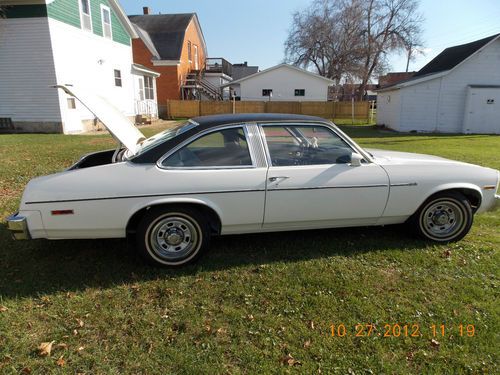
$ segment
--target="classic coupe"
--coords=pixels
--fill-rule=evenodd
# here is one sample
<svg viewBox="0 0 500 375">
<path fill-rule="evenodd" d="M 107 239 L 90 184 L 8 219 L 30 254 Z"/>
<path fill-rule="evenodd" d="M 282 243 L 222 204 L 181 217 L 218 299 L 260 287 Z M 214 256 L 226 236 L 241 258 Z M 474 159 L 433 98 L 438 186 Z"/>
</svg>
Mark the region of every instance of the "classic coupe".
<svg viewBox="0 0 500 375">
<path fill-rule="evenodd" d="M 8 226 L 15 239 L 58 239 L 135 238 L 138 252 L 152 263 L 167 266 L 179 266 L 195 260 L 208 248 L 210 236 L 217 235 L 357 226 L 377 226 L 406 223 L 424 239 L 444 243 L 461 239 L 470 231 L 474 214 L 499 207 L 499 172 L 493 169 L 421 154 L 365 149 L 358 145 L 331 122 L 317 117 L 281 114 L 241 114 L 198 117 L 147 139 L 126 117 L 99 97 L 69 86 L 57 86 L 80 100 L 100 120 L 121 144 L 115 149 L 88 154 L 64 172 L 32 179 L 25 188 L 18 212 L 8 218 Z"/>
</svg>

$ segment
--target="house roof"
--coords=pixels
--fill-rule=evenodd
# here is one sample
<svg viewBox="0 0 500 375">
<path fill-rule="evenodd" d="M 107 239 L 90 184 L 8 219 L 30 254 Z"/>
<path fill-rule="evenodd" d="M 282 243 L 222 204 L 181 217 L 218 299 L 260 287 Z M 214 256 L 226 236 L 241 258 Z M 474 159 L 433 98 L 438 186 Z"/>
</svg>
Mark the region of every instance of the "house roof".
<svg viewBox="0 0 500 375">
<path fill-rule="evenodd" d="M 200 33 L 203 43 L 203 47 L 206 51 L 206 46 L 196 13 L 187 13 L 185 14 L 170 14 L 148 15 L 135 15 L 129 16 L 130 21 L 137 26 L 137 30 L 139 35 L 146 45 L 157 59 L 164 60 L 179 60 L 181 56 L 186 30 L 190 22 L 194 19 Z"/>
<path fill-rule="evenodd" d="M 331 84 L 336 83 L 332 80 L 309 71 L 294 66 L 287 64 L 283 63 L 278 65 L 277 65 L 259 72 L 249 75 L 221 86 L 222 87 L 229 86 L 240 83 L 244 81 L 263 74 L 277 69 L 284 68 L 288 68 L 310 76 L 316 78 L 323 80 Z"/>
<path fill-rule="evenodd" d="M 377 91 L 383 91 L 395 89 L 419 83 L 440 77 L 445 75 L 477 53 L 489 44 L 500 38 L 500 34 L 496 34 L 489 37 L 465 44 L 447 48 L 427 64 L 410 78 L 392 85 L 381 88 Z"/>
</svg>

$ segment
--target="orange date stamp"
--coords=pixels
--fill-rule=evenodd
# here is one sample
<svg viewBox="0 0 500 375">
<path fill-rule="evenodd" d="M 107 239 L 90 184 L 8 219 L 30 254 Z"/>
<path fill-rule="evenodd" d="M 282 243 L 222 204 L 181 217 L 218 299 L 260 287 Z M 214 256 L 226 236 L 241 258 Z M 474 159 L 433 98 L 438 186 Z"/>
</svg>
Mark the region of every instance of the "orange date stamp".
<svg viewBox="0 0 500 375">
<path fill-rule="evenodd" d="M 427 337 L 437 338 L 440 337 L 445 337 L 449 335 L 457 335 L 461 337 L 474 337 L 476 334 L 476 328 L 474 324 L 461 324 L 450 326 L 443 324 L 434 324 L 427 326 L 422 326 L 416 323 L 397 323 L 376 325 L 372 323 L 361 323 L 351 326 L 340 323 L 340 324 L 330 324 L 330 333 L 332 337 L 345 337 L 349 336 L 360 337 L 381 337 L 385 338 L 396 337 L 408 337 L 412 338 Z"/>
</svg>

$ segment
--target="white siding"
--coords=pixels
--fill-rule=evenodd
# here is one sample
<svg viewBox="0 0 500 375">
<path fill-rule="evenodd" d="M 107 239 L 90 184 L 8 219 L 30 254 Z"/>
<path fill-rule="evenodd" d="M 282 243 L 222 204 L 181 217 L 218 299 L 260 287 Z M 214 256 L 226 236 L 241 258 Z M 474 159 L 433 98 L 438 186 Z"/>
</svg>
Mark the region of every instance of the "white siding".
<svg viewBox="0 0 500 375">
<path fill-rule="evenodd" d="M 241 100 L 269 100 L 268 96 L 262 96 L 262 89 L 273 89 L 272 101 L 326 101 L 327 99 L 329 82 L 325 80 L 286 66 L 283 66 L 254 76 L 245 80 L 240 83 L 240 92 Z M 294 96 L 295 89 L 305 89 L 305 96 Z"/>
<path fill-rule="evenodd" d="M 57 91 L 49 86 L 54 85 L 56 80 L 52 50 L 50 40 L 49 27 L 47 18 L 29 18 L 25 19 L 0 19 L 0 117 L 11 117 L 13 121 L 40 122 L 61 122 Z"/>
<path fill-rule="evenodd" d="M 448 74 L 443 78 L 443 82 L 440 101 L 439 121 L 438 128 L 440 132 L 462 132 L 464 123 L 465 108 L 467 93 L 467 89 L 469 85 L 500 85 L 500 40 L 497 40 L 482 51 L 473 56 Z"/>
<path fill-rule="evenodd" d="M 464 120 L 467 97 L 468 87 L 472 85 L 493 85 L 500 86 L 500 41 L 499 39 L 471 57 L 442 77 L 401 88 L 400 122 L 399 128 L 394 120 L 396 108 L 384 104 L 384 96 L 394 93 L 394 91 L 379 93 L 378 106 L 378 123 L 384 123 L 393 129 L 407 132 L 413 130 L 427 132 L 460 133 L 464 131 Z M 486 128 L 500 134 L 500 122 L 497 122 L 493 127 L 489 126 Z"/>
<path fill-rule="evenodd" d="M 50 18 L 49 23 L 57 77 L 57 82 L 61 84 L 70 84 L 90 90 L 102 96 L 128 116 L 134 116 L 134 87 L 131 69 L 132 65 L 132 48 L 113 41 Z M 74 121 L 91 120 L 95 117 L 79 103 L 77 103 L 77 115 L 67 108 L 67 95 L 60 91 L 60 102 L 63 118 L 65 133 L 85 130 L 83 125 L 78 126 Z M 114 69 L 121 70 L 122 87 L 115 87 L 114 74 Z"/>
<path fill-rule="evenodd" d="M 394 130 L 399 131 L 400 123 L 401 109 L 400 94 L 400 90 L 391 90 L 393 91 L 380 92 L 377 96 L 377 123 L 382 124 Z"/>
<path fill-rule="evenodd" d="M 439 105 L 439 96 L 441 80 L 438 78 L 429 81 L 407 87 L 400 90 L 401 94 L 400 118 L 401 118 L 399 131 L 407 132 L 411 131 L 436 132 L 436 124 Z"/>
</svg>

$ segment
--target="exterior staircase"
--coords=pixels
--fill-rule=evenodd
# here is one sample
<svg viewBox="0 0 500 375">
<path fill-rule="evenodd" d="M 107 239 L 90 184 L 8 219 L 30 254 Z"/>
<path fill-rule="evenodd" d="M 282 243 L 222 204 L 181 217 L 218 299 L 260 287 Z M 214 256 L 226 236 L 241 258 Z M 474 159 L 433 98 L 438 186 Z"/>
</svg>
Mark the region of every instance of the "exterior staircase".
<svg viewBox="0 0 500 375">
<path fill-rule="evenodd" d="M 203 98 L 207 98 L 214 101 L 223 100 L 221 89 L 217 87 L 203 78 L 203 71 L 192 71 L 187 75 L 185 80 L 181 87 L 182 97 L 183 100 L 202 100 Z"/>
</svg>

